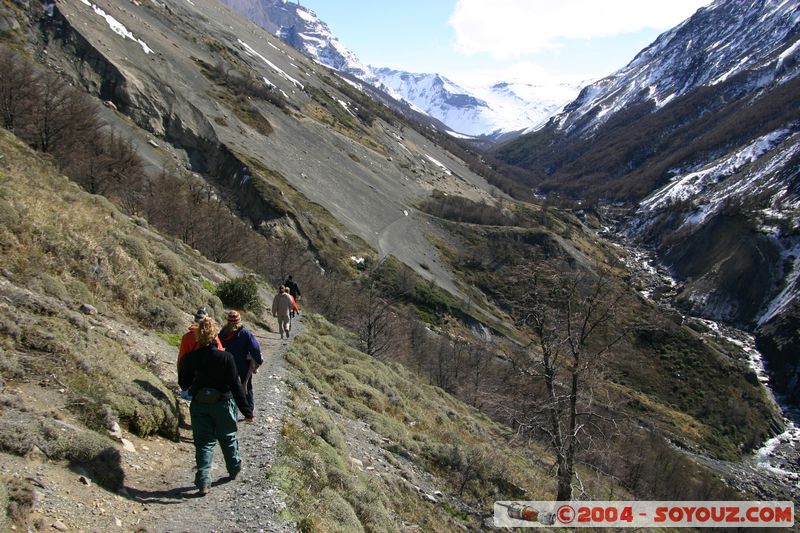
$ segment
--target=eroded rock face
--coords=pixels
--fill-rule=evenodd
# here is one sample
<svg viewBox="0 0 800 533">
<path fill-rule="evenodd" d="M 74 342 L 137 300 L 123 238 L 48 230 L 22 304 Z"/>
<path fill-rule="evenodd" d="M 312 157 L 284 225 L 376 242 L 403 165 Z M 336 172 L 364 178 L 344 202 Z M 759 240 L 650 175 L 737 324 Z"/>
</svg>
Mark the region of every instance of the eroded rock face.
<svg viewBox="0 0 800 533">
<path fill-rule="evenodd" d="M 800 342 L 800 303 L 796 302 L 791 309 L 777 316 L 758 329 L 756 340 L 758 350 L 765 356 L 772 385 L 775 391 L 784 397 L 787 402 L 793 405 L 800 405 L 800 353 L 796 350 Z"/>
<path fill-rule="evenodd" d="M 692 314 L 729 322 L 745 327 L 752 325 L 773 294 L 784 274 L 781 267 L 781 248 L 779 244 L 767 236 L 757 232 L 750 220 L 743 216 L 718 216 L 694 232 L 679 238 L 668 234 L 661 245 L 661 253 L 671 268 L 684 282 L 683 290 L 676 300 Z"/>
</svg>

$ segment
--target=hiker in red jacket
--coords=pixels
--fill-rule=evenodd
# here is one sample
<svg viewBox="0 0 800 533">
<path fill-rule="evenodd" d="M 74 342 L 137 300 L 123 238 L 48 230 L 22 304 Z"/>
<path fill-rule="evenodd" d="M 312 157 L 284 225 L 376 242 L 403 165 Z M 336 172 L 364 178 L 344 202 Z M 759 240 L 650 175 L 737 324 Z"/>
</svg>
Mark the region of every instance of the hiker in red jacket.
<svg viewBox="0 0 800 533">
<path fill-rule="evenodd" d="M 207 495 L 211 484 L 211 468 L 215 445 L 219 441 L 230 480 L 236 479 L 241 469 L 241 460 L 238 449 L 236 408 L 244 415 L 246 423 L 253 423 L 253 413 L 248 403 L 231 354 L 214 348 L 217 335 L 217 325 L 211 317 L 203 317 L 198 324 L 197 332 L 199 348 L 187 354 L 179 373 L 179 385 L 188 390 L 192 398 L 190 410 L 197 469 L 194 482 L 198 488 L 197 496 Z"/>
<path fill-rule="evenodd" d="M 292 275 L 289 275 L 283 286 L 286 288 L 293 299 L 296 302 L 300 301 L 301 297 L 301 293 L 298 285 L 293 279 Z M 296 312 L 300 313 L 295 304 L 295 308 L 290 312 L 290 318 L 294 318 Z"/>
<path fill-rule="evenodd" d="M 183 335 L 179 349 L 177 361 L 177 368 L 179 372 L 180 370 L 181 361 L 186 354 L 199 348 L 200 346 L 197 339 L 197 331 L 198 323 L 204 318 L 208 316 L 208 314 L 205 307 L 200 307 L 194 315 L 194 323 L 189 326 L 187 332 Z M 215 336 L 214 342 L 214 346 L 222 351 L 223 347 L 219 338 Z"/>
</svg>

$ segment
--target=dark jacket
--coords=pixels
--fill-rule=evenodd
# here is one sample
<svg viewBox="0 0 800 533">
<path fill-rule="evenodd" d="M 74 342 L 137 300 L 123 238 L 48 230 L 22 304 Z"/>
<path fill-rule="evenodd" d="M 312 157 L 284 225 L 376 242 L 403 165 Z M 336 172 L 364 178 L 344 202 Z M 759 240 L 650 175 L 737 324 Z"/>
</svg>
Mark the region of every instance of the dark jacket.
<svg viewBox="0 0 800 533">
<path fill-rule="evenodd" d="M 179 372 L 179 384 L 182 390 L 189 389 L 190 395 L 194 396 L 202 388 L 207 387 L 216 389 L 223 393 L 231 392 L 239 409 L 246 418 L 252 417 L 253 413 L 249 406 L 240 380 L 237 371 L 233 356 L 229 353 L 213 347 L 207 346 L 186 354 L 183 359 Z"/>
<path fill-rule="evenodd" d="M 287 280 L 284 284 L 289 290 L 290 295 L 296 300 L 301 296 L 301 293 L 298 286 L 294 281 Z"/>
<path fill-rule="evenodd" d="M 257 366 L 263 365 L 263 359 L 259 345 L 254 335 L 243 327 L 239 328 L 236 332 L 231 333 L 227 326 L 220 331 L 219 337 L 226 351 L 232 354 L 238 371 L 239 376 L 243 379 L 246 375 L 249 369 L 250 364 L 247 358 L 248 354 L 254 360 Z"/>
</svg>

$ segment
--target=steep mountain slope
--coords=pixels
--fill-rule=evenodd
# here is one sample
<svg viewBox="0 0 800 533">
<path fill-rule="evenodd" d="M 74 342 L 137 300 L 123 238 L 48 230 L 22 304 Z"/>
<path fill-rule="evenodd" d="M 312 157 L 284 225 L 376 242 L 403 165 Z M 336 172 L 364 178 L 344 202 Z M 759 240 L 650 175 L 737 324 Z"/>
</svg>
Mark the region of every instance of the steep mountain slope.
<svg viewBox="0 0 800 533">
<path fill-rule="evenodd" d="M 179 3 L 139 7 L 110 4 L 103 6 L 122 26 L 136 28 L 136 37 L 152 50 L 114 33 L 107 20 L 81 1 L 60 3 L 55 18 L 57 41 L 51 44 L 51 61 L 61 61 L 63 68 L 136 123 L 176 148 L 182 164 L 209 177 L 224 196 L 240 204 L 241 213 L 256 227 L 288 220 L 297 233 L 318 251 L 324 263 L 346 265 L 351 255 L 365 255 L 372 247 L 382 257 L 391 252 L 421 274 L 458 294 L 452 275 L 440 267 L 436 251 L 426 236 L 428 225 L 412 206 L 435 188 L 492 201 L 486 181 L 412 129 L 402 129 L 392 114 L 376 107 L 371 111 L 369 98 L 254 26 L 230 14 L 225 7 L 213 2 Z M 318 208 L 329 211 L 339 222 L 322 224 L 310 214 Z M 245 94 L 231 84 L 232 78 L 248 80 Z M 74 68 L 72 54 L 88 61 Z"/>
<path fill-rule="evenodd" d="M 364 65 L 353 52 L 347 49 L 313 11 L 298 4 L 291 4 L 281 0 L 223 0 L 227 5 L 320 63 L 357 78 L 407 102 L 443 123 L 455 134 L 495 137 L 520 131 L 539 124 L 550 117 L 575 96 L 582 85 L 560 84 L 552 87 L 508 80 L 481 86 L 462 87 L 437 74 L 421 74 Z"/>
<path fill-rule="evenodd" d="M 797 4 L 791 1 L 763 1 L 730 2 L 722 0 L 703 8 L 681 24 L 659 36 L 654 43 L 643 50 L 624 68 L 582 90 L 580 96 L 565 109 L 555 120 L 559 128 L 573 134 L 585 134 L 593 131 L 623 109 L 642 103 L 651 103 L 656 110 L 701 86 L 715 86 L 744 71 L 762 71 L 762 78 L 749 80 L 755 85 L 750 90 L 774 84 L 782 84 L 797 75 L 797 70 L 791 66 L 793 50 L 786 50 L 795 42 L 800 15 Z"/>
<path fill-rule="evenodd" d="M 218 320 L 225 315 L 221 301 L 210 291 L 236 267 L 212 263 L 187 246 L 148 228 L 141 219 L 124 214 L 102 197 L 90 194 L 57 173 L 48 161 L 5 131 L 0 132 L 0 377 L 0 531 L 36 529 L 103 531 L 161 527 L 200 531 L 204 526 L 291 531 L 294 524 L 320 531 L 345 519 L 349 530 L 381 526 L 390 532 L 414 523 L 440 531 L 462 531 L 465 525 L 479 527 L 496 498 L 544 497 L 552 489 L 545 449 L 514 443 L 515 433 L 399 366 L 385 364 L 354 349 L 350 335 L 318 317 L 307 317 L 313 332 L 294 338 L 287 360 L 293 367 L 285 382 L 270 374 L 280 339 L 262 329 L 267 314 L 245 313 L 247 327 L 258 333 L 267 363 L 257 378 L 265 393 L 257 399 L 257 423 L 239 427 L 245 469 L 237 481 L 223 484 L 216 479 L 225 466 L 217 464 L 212 494 L 205 500 L 190 498 L 193 456 L 186 404 L 177 399 L 175 360 L 180 334 L 191 320 L 189 312 L 203 303 Z M 272 419 L 269 406 L 284 389 L 292 390 L 292 409 L 285 419 Z M 272 513 L 287 516 L 286 508 L 276 506 L 275 483 L 289 496 L 290 524 L 262 521 Z M 283 434 L 279 451 L 265 450 L 264 425 Z M 611 478 L 591 480 L 592 491 L 618 493 L 622 489 Z M 239 516 L 230 513 L 244 490 L 251 509 Z"/>
<path fill-rule="evenodd" d="M 800 340 L 779 323 L 793 320 L 797 273 L 798 145 L 800 74 L 800 3 L 793 1 L 720 1 L 700 10 L 681 25 L 663 34 L 623 69 L 583 90 L 580 96 L 542 129 L 504 146 L 497 154 L 504 160 L 530 169 L 538 176 L 530 183 L 544 191 L 555 191 L 586 200 L 640 203 L 626 233 L 655 248 L 684 284 L 678 298 L 692 313 L 725 320 L 753 329 L 777 320 L 771 328 L 784 331 L 778 344 L 762 336 L 761 345 L 774 347 L 767 350 L 780 390 L 796 397 L 797 360 L 787 355 Z"/>
<path fill-rule="evenodd" d="M 543 129 L 503 147 L 498 154 L 507 161 L 538 171 L 543 186 L 556 183 L 556 177 L 568 177 L 562 191 L 576 191 L 616 199 L 640 199 L 682 170 L 698 168 L 726 152 L 793 122 L 797 106 L 791 105 L 795 89 L 791 84 L 800 69 L 796 60 L 799 16 L 797 2 L 759 1 L 749 2 L 720 1 L 700 10 L 685 22 L 661 36 L 620 71 L 589 86 Z"/>
</svg>

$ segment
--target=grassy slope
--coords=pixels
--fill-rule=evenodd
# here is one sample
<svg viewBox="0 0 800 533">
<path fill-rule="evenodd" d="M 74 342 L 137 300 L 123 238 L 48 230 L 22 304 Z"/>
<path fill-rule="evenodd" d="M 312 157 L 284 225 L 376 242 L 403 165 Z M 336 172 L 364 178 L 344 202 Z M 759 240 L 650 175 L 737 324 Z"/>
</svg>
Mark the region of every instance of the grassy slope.
<svg viewBox="0 0 800 533">
<path fill-rule="evenodd" d="M 290 512 L 305 531 L 395 531 L 414 523 L 426 531 L 462 531 L 464 526 L 478 528 L 496 499 L 546 499 L 554 493 L 550 453 L 537 446 L 514 443 L 514 433 L 437 388 L 424 384 L 401 365 L 382 363 L 354 349 L 349 334 L 317 317 L 306 317 L 312 331 L 297 338 L 286 359 L 301 378 L 294 385 L 292 405 L 295 418 L 286 421 L 281 442 L 283 458 L 269 473 L 287 493 Z M 625 494 L 607 480 L 582 472 L 588 491 L 598 497 Z M 434 504 L 423 495 L 438 491 Z M 363 466 L 353 462 L 351 458 L 363 459 Z"/>
<path fill-rule="evenodd" d="M 224 278 L 195 252 L 139 226 L 103 198 L 87 194 L 54 171 L 46 158 L 34 153 L 8 133 L 0 129 L 0 332 L 0 451 L 24 456 L 38 449 L 51 460 L 63 460 L 74 466 L 84 465 L 97 482 L 113 489 L 123 483 L 117 446 L 104 431 L 115 421 L 140 436 L 156 433 L 175 438 L 178 422 L 174 393 L 164 379 L 175 379 L 172 365 L 159 364 L 160 355 L 176 350 L 161 338 L 171 338 L 182 331 L 189 318 L 184 312 L 203 304 L 221 312 L 221 302 L 203 287 Z M 96 315 L 78 312 L 82 303 L 96 307 Z"/>
</svg>

